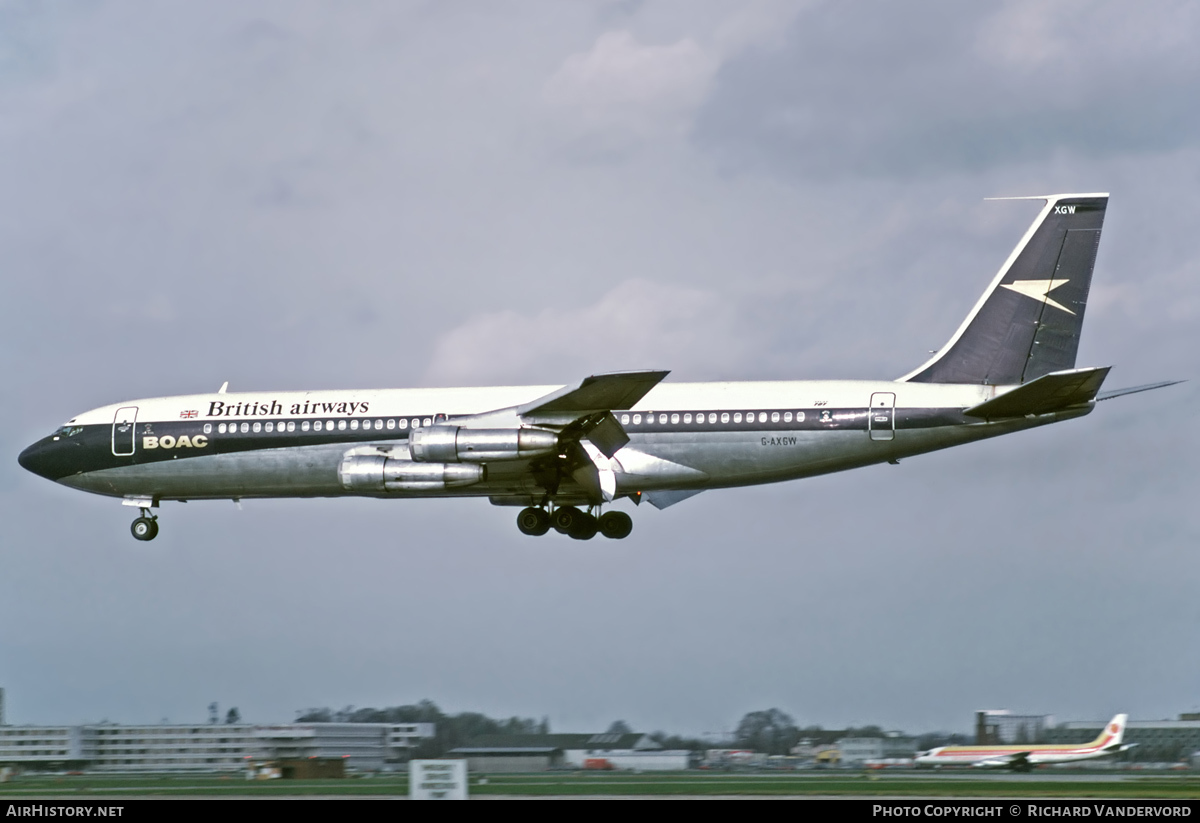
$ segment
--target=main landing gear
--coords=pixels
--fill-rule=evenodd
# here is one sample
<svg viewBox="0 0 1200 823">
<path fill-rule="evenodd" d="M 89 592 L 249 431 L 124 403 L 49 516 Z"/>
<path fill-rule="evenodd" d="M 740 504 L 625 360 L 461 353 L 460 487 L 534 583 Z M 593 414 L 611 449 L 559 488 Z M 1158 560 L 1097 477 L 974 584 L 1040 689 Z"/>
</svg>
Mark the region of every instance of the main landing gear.
<svg viewBox="0 0 1200 823">
<path fill-rule="evenodd" d="M 571 506 L 562 506 L 551 512 L 539 507 L 524 508 L 518 515 L 517 526 L 522 533 L 534 536 L 545 535 L 552 527 L 558 532 L 579 540 L 589 540 L 599 533 L 610 539 L 623 539 L 631 533 L 633 526 L 631 517 L 624 512 L 610 511 L 598 516 Z"/>
<path fill-rule="evenodd" d="M 146 508 L 141 508 L 142 516 L 135 519 L 131 525 L 131 532 L 134 538 L 140 541 L 148 541 L 152 540 L 157 536 L 159 529 L 157 522 L 157 517 L 151 514 L 150 510 Z"/>
</svg>

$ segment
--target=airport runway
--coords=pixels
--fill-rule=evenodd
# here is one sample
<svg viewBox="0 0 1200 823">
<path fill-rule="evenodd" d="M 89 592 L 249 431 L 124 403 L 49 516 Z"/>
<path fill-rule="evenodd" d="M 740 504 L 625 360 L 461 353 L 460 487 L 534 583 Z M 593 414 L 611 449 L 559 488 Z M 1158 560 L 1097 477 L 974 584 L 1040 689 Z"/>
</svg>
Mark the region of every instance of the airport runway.
<svg viewBox="0 0 1200 823">
<path fill-rule="evenodd" d="M 680 772 L 670 773 L 586 773 L 580 772 L 471 775 L 469 792 L 474 799 L 585 797 L 637 798 L 734 797 L 885 798 L 903 800 L 962 798 L 1048 799 L 1052 798 L 1125 799 L 1200 799 L 1200 774 L 1189 772 L 1088 772 L 1044 770 L 1030 774 L 970 771 L 913 771 L 863 772 L 821 770 L 808 772 L 749 773 Z M 0 786 L 0 799 L 64 798 L 212 798 L 402 798 L 408 795 L 407 777 L 399 775 L 358 776 L 340 780 L 292 780 L 246 781 L 239 775 L 79 775 L 21 775 Z"/>
</svg>

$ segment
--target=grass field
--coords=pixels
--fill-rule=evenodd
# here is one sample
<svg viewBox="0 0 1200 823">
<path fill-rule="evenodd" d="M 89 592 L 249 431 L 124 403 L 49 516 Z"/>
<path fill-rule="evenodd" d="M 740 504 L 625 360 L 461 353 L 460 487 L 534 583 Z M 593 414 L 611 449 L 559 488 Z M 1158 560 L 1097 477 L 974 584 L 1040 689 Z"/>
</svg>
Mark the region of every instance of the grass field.
<svg viewBox="0 0 1200 823">
<path fill-rule="evenodd" d="M 879 796 L 900 797 L 1011 798 L 1200 799 L 1200 774 L 1038 773 L 1028 775 L 957 773 L 930 775 L 895 772 L 857 773 L 804 772 L 777 774 L 734 774 L 689 772 L 654 774 L 612 773 L 549 773 L 470 776 L 471 796 L 755 796 Z M 250 782 L 240 778 L 205 775 L 142 776 L 45 776 L 21 775 L 0 786 L 0 799 L 40 797 L 112 798 L 131 797 L 356 797 L 408 796 L 407 776 L 352 777 L 338 780 L 282 780 Z"/>
</svg>

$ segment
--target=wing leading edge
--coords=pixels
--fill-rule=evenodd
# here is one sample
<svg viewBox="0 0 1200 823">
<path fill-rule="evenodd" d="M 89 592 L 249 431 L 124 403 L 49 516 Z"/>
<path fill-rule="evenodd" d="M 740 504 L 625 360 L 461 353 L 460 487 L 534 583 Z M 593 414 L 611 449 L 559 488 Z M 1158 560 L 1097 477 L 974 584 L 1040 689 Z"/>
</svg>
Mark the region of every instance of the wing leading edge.
<svg viewBox="0 0 1200 823">
<path fill-rule="evenodd" d="M 670 371 L 660 370 L 609 373 L 589 376 L 576 385 L 563 388 L 530 402 L 517 407 L 518 414 L 523 418 L 543 419 L 550 416 L 564 415 L 578 417 L 581 413 L 629 409 L 638 402 L 652 389 L 668 375 Z"/>
</svg>

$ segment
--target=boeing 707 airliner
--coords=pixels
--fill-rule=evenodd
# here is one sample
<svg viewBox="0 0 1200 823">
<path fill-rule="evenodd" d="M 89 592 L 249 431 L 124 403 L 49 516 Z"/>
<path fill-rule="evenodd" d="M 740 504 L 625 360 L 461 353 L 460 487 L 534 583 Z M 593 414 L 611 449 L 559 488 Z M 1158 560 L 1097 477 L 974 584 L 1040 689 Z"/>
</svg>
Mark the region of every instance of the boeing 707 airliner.
<svg viewBox="0 0 1200 823">
<path fill-rule="evenodd" d="M 1100 393 L 1108 368 L 1074 367 L 1108 194 L 1059 194 L 1036 197 L 1046 204 L 953 337 L 928 362 L 895 381 L 665 382 L 666 370 L 598 374 L 567 386 L 226 393 L 130 400 L 84 412 L 21 452 L 20 465 L 62 485 L 121 499 L 141 512 L 130 528 L 138 540 L 152 540 L 159 531 L 155 509 L 164 501 L 282 497 L 487 497 L 493 504 L 521 507 L 516 524 L 525 535 L 543 535 L 553 528 L 576 539 L 627 537 L 632 531 L 632 517 L 610 505 L 622 498 L 662 508 L 706 490 L 779 482 L 877 464 L 1086 415 L 1105 398 L 1171 384 L 1162 383 Z"/>
</svg>

